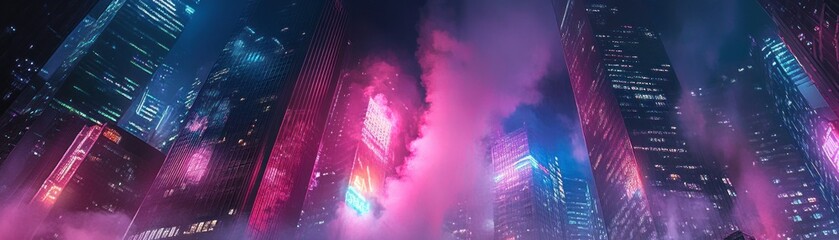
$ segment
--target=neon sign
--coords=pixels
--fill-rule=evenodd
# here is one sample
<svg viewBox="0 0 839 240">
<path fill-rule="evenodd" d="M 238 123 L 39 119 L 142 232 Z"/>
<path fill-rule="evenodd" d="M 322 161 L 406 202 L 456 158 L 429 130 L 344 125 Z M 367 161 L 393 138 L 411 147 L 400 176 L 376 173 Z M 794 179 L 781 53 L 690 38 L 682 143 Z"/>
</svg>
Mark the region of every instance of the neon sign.
<svg viewBox="0 0 839 240">
<path fill-rule="evenodd" d="M 345 197 L 345 201 L 349 207 L 356 211 L 359 215 L 363 215 L 371 210 L 370 204 L 354 187 L 350 186 L 347 191 Z"/>
<path fill-rule="evenodd" d="M 345 199 L 346 204 L 360 215 L 369 212 L 371 207 L 371 199 L 375 199 L 377 195 L 377 189 L 381 189 L 384 182 L 386 170 L 389 166 L 388 155 L 388 150 L 394 126 L 391 113 L 382 94 L 375 97 L 369 100 L 362 131 L 361 142 L 358 146 L 354 159 L 352 172 L 349 180 L 349 184 Z"/>
<path fill-rule="evenodd" d="M 104 136 L 113 142 L 118 144 L 121 140 L 121 135 L 117 132 L 114 130 L 110 128 L 107 128 L 103 134 L 103 136 Z"/>
</svg>

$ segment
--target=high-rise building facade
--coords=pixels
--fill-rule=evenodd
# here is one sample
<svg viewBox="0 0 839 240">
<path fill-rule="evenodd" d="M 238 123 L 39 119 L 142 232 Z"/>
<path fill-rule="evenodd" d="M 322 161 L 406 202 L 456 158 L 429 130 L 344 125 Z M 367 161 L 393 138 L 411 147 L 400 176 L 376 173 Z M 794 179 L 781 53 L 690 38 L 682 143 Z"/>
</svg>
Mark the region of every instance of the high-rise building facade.
<svg viewBox="0 0 839 240">
<path fill-rule="evenodd" d="M 49 175 L 38 184 L 37 191 L 31 197 L 30 203 L 36 214 L 45 214 L 35 237 L 39 239 L 64 239 L 60 226 L 66 226 L 75 220 L 71 216 L 82 213 L 94 214 L 98 213 L 123 215 L 122 222 L 111 222 L 109 226 L 116 229 L 128 229 L 130 216 L 135 214 L 162 164 L 164 155 L 123 130 L 110 125 L 90 125 L 82 128 L 70 145 L 53 167 Z"/>
<path fill-rule="evenodd" d="M 102 32 L 90 45 L 88 52 L 81 57 L 72 69 L 67 73 L 65 81 L 57 91 L 54 99 L 56 104 L 96 123 L 115 123 L 130 107 L 134 99 L 141 96 L 143 91 L 181 33 L 192 14 L 197 3 L 192 0 L 169 0 L 165 1 L 145 0 L 115 0 L 123 2 Z"/>
<path fill-rule="evenodd" d="M 811 188 L 811 191 L 784 191 L 778 196 L 786 198 L 799 209 L 785 212 L 787 221 L 792 221 L 790 234 L 807 238 L 831 239 L 839 236 L 839 220 L 836 216 L 839 209 L 839 196 L 837 196 L 837 172 L 839 165 L 830 158 L 830 151 L 824 148 L 830 136 L 830 128 L 829 117 L 819 113 L 814 106 L 825 102 L 821 95 L 816 93 L 807 94 L 808 87 L 811 82 L 804 68 L 783 41 L 776 38 L 766 38 L 758 42 L 761 49 L 760 54 L 769 77 L 766 86 L 771 99 L 769 109 L 777 111 L 779 123 L 772 124 L 786 130 L 784 137 L 788 137 L 791 144 L 795 146 L 798 155 L 803 161 L 797 169 L 785 169 L 788 175 L 791 170 L 805 177 L 776 178 L 780 182 L 772 182 L 781 186 L 791 186 L 801 188 Z M 802 192 L 813 196 L 804 198 Z M 791 168 L 790 163 L 784 163 L 786 168 Z M 795 154 L 787 154 L 788 157 Z"/>
<path fill-rule="evenodd" d="M 290 1 L 252 0 L 242 18 L 240 31 L 227 43 L 187 116 L 185 125 L 172 145 L 163 168 L 128 232 L 127 239 L 222 239 L 235 238 L 266 239 L 292 237 L 298 221 L 330 105 L 337 83 L 337 67 L 345 42 L 344 33 L 346 15 L 340 1 Z"/>
<path fill-rule="evenodd" d="M 490 148 L 494 177 L 494 199 L 493 203 L 495 232 L 494 239 L 563 239 L 564 205 L 562 201 L 565 197 L 558 159 L 549 155 L 525 126 L 495 139 Z"/>
<path fill-rule="evenodd" d="M 835 114 L 839 112 L 839 72 L 839 35 L 839 2 L 830 0 L 808 0 L 796 1 L 774 0 L 758 0 L 777 25 L 781 37 L 791 52 L 799 62 Z"/>
<path fill-rule="evenodd" d="M 645 26 L 643 17 L 620 10 L 619 1 L 597 0 L 573 0 L 567 2 L 555 1 L 555 5 L 565 57 L 589 155 L 602 211 L 610 239 L 693 239 L 718 238 L 730 232 L 733 226 L 729 218 L 734 193 L 730 183 L 713 161 L 695 158 L 688 150 L 686 140 L 678 126 L 677 116 L 680 112 L 677 105 L 680 95 L 680 86 L 658 34 Z"/>
<path fill-rule="evenodd" d="M 185 23 L 194 12 L 196 1 L 190 0 L 157 1 L 153 0 L 114 0 L 112 1 L 99 1 L 40 69 L 30 85 L 32 89 L 25 91 L 11 103 L 10 107 L 0 115 L 0 130 L 3 134 L 0 138 L 0 160 L 1 162 L 46 108 L 52 108 L 70 112 L 95 123 L 115 123 L 130 106 L 134 98 L 140 98 L 145 85 L 151 80 L 152 74 L 167 54 L 182 31 Z"/>
<path fill-rule="evenodd" d="M 565 228 L 566 234 L 564 239 L 575 240 L 593 240 L 606 239 L 605 229 L 603 229 L 603 222 L 597 210 L 597 205 L 594 194 L 589 185 L 587 180 L 579 178 L 569 178 L 567 177 L 563 179 L 563 186 L 565 194 L 565 201 L 566 217 Z"/>
</svg>

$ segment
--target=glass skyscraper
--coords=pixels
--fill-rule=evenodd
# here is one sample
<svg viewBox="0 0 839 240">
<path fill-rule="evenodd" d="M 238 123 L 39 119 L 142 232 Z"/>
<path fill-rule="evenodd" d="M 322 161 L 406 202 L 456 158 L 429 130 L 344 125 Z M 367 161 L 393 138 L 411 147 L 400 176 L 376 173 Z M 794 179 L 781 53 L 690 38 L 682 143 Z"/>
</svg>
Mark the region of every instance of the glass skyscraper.
<svg viewBox="0 0 839 240">
<path fill-rule="evenodd" d="M 555 1 L 562 43 L 592 168 L 604 219 L 610 239 L 709 239 L 722 237 L 734 228 L 730 220 L 731 200 L 734 195 L 730 182 L 712 160 L 695 158 L 687 148 L 686 140 L 677 123 L 680 86 L 658 34 L 643 25 L 643 17 L 620 9 L 619 1 L 597 0 Z"/>
<path fill-rule="evenodd" d="M 529 131 L 526 126 L 494 139 L 490 146 L 490 152 L 494 171 L 493 202 L 495 232 L 494 239 L 563 239 L 564 206 L 563 201 L 565 197 L 558 159 L 549 155 Z"/>
<path fill-rule="evenodd" d="M 128 109 L 134 99 L 141 96 L 144 89 L 151 80 L 154 73 L 168 54 L 192 14 L 197 3 L 192 0 L 115 0 L 115 2 L 124 1 L 108 24 L 90 46 L 88 52 L 82 56 L 72 69 L 67 73 L 65 81 L 57 91 L 54 99 L 56 104 L 95 123 L 115 123 Z"/>
<path fill-rule="evenodd" d="M 199 238 L 222 239 L 234 238 L 267 239 L 293 237 L 310 180 L 320 140 L 337 83 L 337 69 L 345 43 L 346 14 L 340 1 L 252 0 L 241 20 L 240 30 L 227 43 L 187 116 L 185 125 L 172 145 L 163 168 L 133 223 L 126 239 L 192 239 Z"/>
<path fill-rule="evenodd" d="M 829 157 L 831 153 L 827 150 L 830 126 L 829 119 L 816 111 L 815 107 L 824 104 L 825 100 L 817 91 L 808 92 L 812 83 L 806 71 L 784 42 L 779 39 L 769 37 L 759 42 L 764 65 L 768 71 L 769 77 L 767 88 L 772 99 L 770 108 L 775 110 L 779 116 L 779 125 L 785 129 L 791 142 L 795 145 L 804 161 L 797 172 L 812 178 L 813 184 L 808 184 L 800 178 L 785 179 L 779 178 L 782 182 L 776 184 L 798 186 L 813 188 L 813 195 L 820 194 L 817 199 L 801 197 L 801 191 L 784 191 L 781 196 L 790 198 L 793 205 L 811 206 L 806 208 L 799 206 L 800 211 L 791 211 L 786 221 L 793 221 L 791 233 L 809 238 L 831 239 L 839 236 L 839 219 L 836 218 L 839 201 L 837 185 L 837 171 L 839 163 Z"/>
</svg>

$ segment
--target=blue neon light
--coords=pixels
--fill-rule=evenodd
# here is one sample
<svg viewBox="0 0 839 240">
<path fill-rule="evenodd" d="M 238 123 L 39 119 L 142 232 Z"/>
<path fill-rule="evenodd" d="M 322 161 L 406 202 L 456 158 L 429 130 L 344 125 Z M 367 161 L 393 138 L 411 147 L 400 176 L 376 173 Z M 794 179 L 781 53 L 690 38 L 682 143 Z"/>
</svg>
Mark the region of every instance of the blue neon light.
<svg viewBox="0 0 839 240">
<path fill-rule="evenodd" d="M 350 186 L 347 191 L 345 197 L 345 201 L 348 206 L 354 210 L 360 215 L 365 214 L 370 211 L 370 204 L 354 187 Z"/>
</svg>

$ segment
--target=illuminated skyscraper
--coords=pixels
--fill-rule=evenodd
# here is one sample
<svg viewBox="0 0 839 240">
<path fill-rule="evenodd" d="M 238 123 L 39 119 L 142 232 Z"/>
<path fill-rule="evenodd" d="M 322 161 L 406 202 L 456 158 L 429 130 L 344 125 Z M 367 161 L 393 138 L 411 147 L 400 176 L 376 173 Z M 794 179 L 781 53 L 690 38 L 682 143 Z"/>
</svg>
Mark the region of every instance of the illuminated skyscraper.
<svg viewBox="0 0 839 240">
<path fill-rule="evenodd" d="M 818 114 L 815 108 L 826 105 L 823 96 L 813 89 L 811 81 L 803 68 L 782 41 L 776 38 L 767 38 L 758 42 L 764 66 L 768 71 L 769 78 L 766 87 L 771 97 L 769 109 L 776 111 L 778 115 L 777 123 L 771 124 L 787 130 L 782 134 L 763 136 L 761 139 L 787 137 L 789 144 L 795 146 L 797 152 L 793 154 L 786 154 L 786 157 L 796 156 L 800 158 L 797 168 L 787 160 L 779 163 L 786 168 L 784 173 L 779 173 L 773 183 L 781 187 L 794 187 L 797 191 L 789 190 L 780 192 L 780 197 L 789 202 L 791 210 L 787 211 L 786 221 L 791 221 L 787 226 L 792 226 L 788 234 L 808 238 L 832 239 L 839 237 L 839 205 L 837 182 L 837 170 L 839 170 L 839 162 L 830 155 L 834 152 L 830 150 L 831 125 L 824 114 Z M 783 178 L 787 175 L 804 175 Z"/>
<path fill-rule="evenodd" d="M 163 161 L 163 154 L 122 130 L 109 125 L 93 125 L 84 127 L 76 136 L 72 143 L 60 157 L 47 177 L 41 181 L 30 202 L 36 211 L 32 214 L 45 214 L 39 229 L 36 234 L 36 239 L 62 239 L 60 226 L 67 226 L 74 218 L 68 216 L 85 213 L 90 214 L 118 214 L 124 216 L 124 222 L 109 222 L 107 227 L 117 229 L 128 229 L 129 217 L 135 214 L 160 167 Z"/>
<path fill-rule="evenodd" d="M 331 102 L 337 83 L 337 68 L 344 45 L 344 31 L 346 15 L 340 1 L 327 0 L 313 1 L 294 1 L 252 0 L 242 18 L 240 30 L 227 43 L 187 116 L 185 125 L 174 142 L 161 171 L 127 235 L 127 239 L 227 239 L 232 238 L 273 239 L 293 236 L 298 221 Z"/>
<path fill-rule="evenodd" d="M 494 220 L 495 230 L 494 239 L 563 239 L 564 208 L 563 199 L 565 198 L 558 159 L 549 155 L 526 128 L 520 128 L 497 139 L 492 143 L 490 149 L 494 174 Z"/>
<path fill-rule="evenodd" d="M 65 82 L 57 91 L 54 99 L 56 104 L 96 123 L 115 123 L 129 108 L 134 98 L 141 97 L 144 88 L 152 80 L 152 75 L 160 65 L 183 30 L 185 24 L 194 12 L 194 8 L 197 3 L 192 0 L 115 0 L 119 5 L 113 18 L 94 41 L 90 45 L 88 52 L 81 56 L 74 68 L 67 73 Z"/>
<path fill-rule="evenodd" d="M 52 108 L 71 112 L 95 123 L 115 123 L 130 106 L 133 99 L 141 96 L 146 84 L 151 80 L 152 74 L 168 53 L 183 29 L 185 23 L 195 11 L 193 7 L 198 3 L 193 0 L 120 0 L 107 1 L 103 0 L 98 2 L 88 14 L 40 69 L 34 79 L 33 88 L 23 92 L 0 117 L 0 160 L 11 150 L 45 109 Z"/>
<path fill-rule="evenodd" d="M 839 36 L 839 2 L 832 0 L 801 0 L 797 1 L 777 0 L 758 0 L 777 25 L 781 37 L 792 53 L 802 66 L 805 71 L 829 105 L 835 114 L 839 113 L 839 73 Z"/>
<path fill-rule="evenodd" d="M 680 86 L 658 34 L 643 25 L 643 17 L 629 12 L 620 11 L 619 1 L 597 0 L 555 1 L 562 43 L 589 156 L 608 234 L 611 239 L 628 239 L 687 238 L 692 239 L 719 238 L 730 232 L 733 227 L 729 219 L 733 192 L 729 182 L 711 160 L 701 160 L 693 157 L 687 148 L 685 138 L 677 125 L 678 105 Z"/>
</svg>

